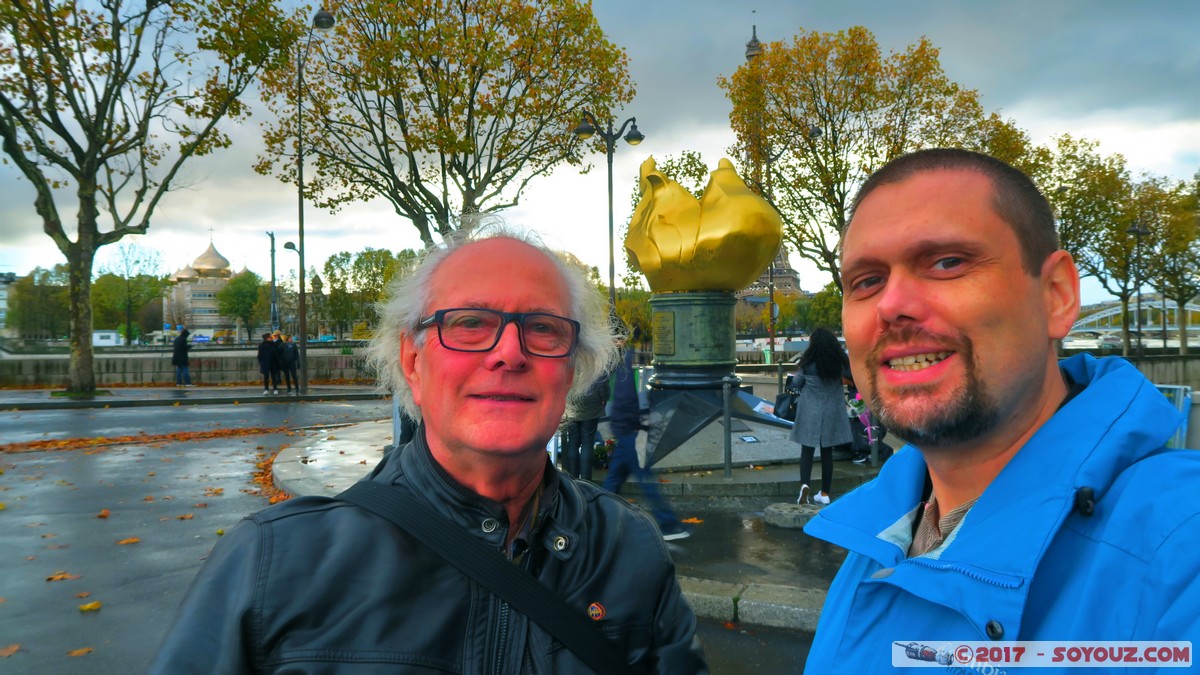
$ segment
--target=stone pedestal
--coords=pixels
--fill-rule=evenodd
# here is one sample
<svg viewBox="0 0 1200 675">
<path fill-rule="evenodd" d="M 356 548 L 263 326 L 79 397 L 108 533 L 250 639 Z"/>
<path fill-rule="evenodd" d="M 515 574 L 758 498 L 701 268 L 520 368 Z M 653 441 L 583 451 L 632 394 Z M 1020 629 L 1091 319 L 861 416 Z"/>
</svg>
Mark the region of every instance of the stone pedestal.
<svg viewBox="0 0 1200 675">
<path fill-rule="evenodd" d="M 654 375 L 649 380 L 650 387 L 657 389 L 721 389 L 724 377 L 733 377 L 737 362 L 734 323 L 735 296 L 732 292 L 717 291 L 657 293 L 651 297 Z"/>
</svg>

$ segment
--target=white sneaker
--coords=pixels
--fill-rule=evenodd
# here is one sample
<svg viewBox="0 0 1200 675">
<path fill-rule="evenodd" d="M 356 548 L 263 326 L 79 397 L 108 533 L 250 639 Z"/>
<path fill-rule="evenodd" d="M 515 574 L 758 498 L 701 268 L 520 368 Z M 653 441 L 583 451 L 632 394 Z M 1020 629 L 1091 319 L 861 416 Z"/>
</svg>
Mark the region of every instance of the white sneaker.
<svg viewBox="0 0 1200 675">
<path fill-rule="evenodd" d="M 812 502 L 815 504 L 819 504 L 826 505 L 830 504 L 831 498 L 826 494 L 822 493 L 818 493 L 812 496 Z"/>
<path fill-rule="evenodd" d="M 802 504 L 807 503 L 810 489 L 807 484 L 802 484 L 796 504 Z"/>
<path fill-rule="evenodd" d="M 268 395 L 270 394 L 269 390 L 264 389 L 264 390 L 262 393 L 263 396 Z"/>
<path fill-rule="evenodd" d="M 275 389 L 273 393 L 275 395 L 279 395 L 279 393 L 280 393 L 278 389 Z"/>
</svg>

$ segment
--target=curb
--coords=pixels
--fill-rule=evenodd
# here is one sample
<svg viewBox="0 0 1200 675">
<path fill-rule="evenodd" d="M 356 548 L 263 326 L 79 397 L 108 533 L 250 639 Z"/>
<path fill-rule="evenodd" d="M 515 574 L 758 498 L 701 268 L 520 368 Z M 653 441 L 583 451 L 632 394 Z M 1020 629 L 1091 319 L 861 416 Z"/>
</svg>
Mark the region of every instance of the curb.
<svg viewBox="0 0 1200 675">
<path fill-rule="evenodd" d="M 722 622 L 729 622 L 815 632 L 827 591 L 823 590 L 764 584 L 738 584 L 681 576 L 677 579 L 684 595 L 697 616 Z"/>
</svg>

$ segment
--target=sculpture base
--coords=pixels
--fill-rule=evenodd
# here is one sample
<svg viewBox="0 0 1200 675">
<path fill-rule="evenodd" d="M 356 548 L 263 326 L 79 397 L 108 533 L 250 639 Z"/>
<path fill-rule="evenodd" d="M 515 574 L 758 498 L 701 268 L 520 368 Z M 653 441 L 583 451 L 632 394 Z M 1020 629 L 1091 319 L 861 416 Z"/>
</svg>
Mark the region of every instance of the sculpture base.
<svg viewBox="0 0 1200 675">
<path fill-rule="evenodd" d="M 651 297 L 654 375 L 649 380 L 650 387 L 657 389 L 720 389 L 724 378 L 733 377 L 737 362 L 734 323 L 735 296 L 732 292 L 722 291 L 658 293 Z"/>
</svg>

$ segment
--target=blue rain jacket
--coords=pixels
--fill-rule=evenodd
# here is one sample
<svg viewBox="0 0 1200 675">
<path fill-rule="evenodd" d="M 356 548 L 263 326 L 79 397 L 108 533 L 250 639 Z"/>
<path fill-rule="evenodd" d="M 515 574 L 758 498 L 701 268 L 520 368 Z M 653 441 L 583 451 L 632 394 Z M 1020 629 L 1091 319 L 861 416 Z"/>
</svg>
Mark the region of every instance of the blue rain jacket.
<svg viewBox="0 0 1200 675">
<path fill-rule="evenodd" d="M 1062 361 L 1060 366 L 1085 388 L 1040 428 L 989 486 L 944 544 L 917 559 L 905 558 L 927 468 L 922 455 L 910 445 L 893 455 L 878 477 L 822 510 L 805 528 L 806 532 L 850 551 L 828 593 L 805 673 L 890 673 L 895 642 L 1022 640 L 1190 640 L 1200 648 L 1200 452 L 1163 448 L 1182 420 L 1182 414 L 1132 365 L 1121 359 L 1081 355 Z M 1086 486 L 1095 492 L 1095 506 L 1091 516 L 1076 506 L 1078 491 Z"/>
</svg>

